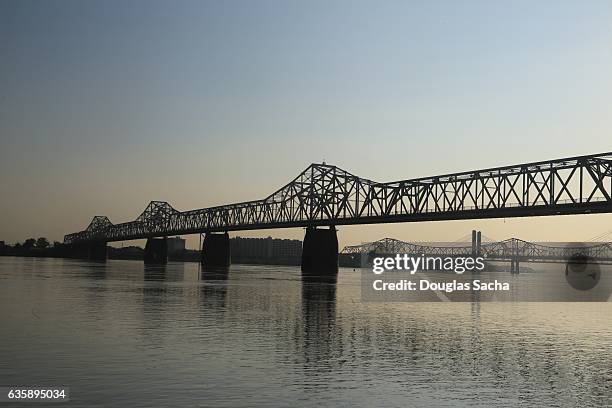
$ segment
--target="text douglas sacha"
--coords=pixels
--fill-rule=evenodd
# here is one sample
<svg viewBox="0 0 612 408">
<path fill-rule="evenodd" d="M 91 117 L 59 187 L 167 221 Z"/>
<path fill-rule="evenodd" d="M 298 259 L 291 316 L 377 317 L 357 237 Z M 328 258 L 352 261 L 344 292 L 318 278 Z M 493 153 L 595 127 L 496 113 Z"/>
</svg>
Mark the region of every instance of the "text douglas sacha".
<svg viewBox="0 0 612 408">
<path fill-rule="evenodd" d="M 373 280 L 373 289 L 377 291 L 407 291 L 428 290 L 449 292 L 458 291 L 480 290 L 481 291 L 506 291 L 510 290 L 510 286 L 508 282 L 501 282 L 497 280 L 488 282 L 479 280 L 467 281 L 460 281 L 454 280 L 450 282 L 432 282 L 423 278 L 417 282 L 405 279 L 403 279 L 393 282 L 385 282 L 382 280 Z"/>
</svg>

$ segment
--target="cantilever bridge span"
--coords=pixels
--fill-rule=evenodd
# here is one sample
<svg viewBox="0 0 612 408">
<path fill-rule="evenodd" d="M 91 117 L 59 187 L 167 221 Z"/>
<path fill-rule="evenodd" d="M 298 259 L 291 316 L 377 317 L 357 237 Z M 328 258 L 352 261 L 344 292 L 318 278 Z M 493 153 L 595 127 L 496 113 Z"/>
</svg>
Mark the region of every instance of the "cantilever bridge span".
<svg viewBox="0 0 612 408">
<path fill-rule="evenodd" d="M 161 237 L 172 235 L 276 228 L 334 226 L 339 225 L 514 217 L 612 212 L 612 152 L 530 163 L 390 182 L 377 182 L 356 176 L 333 165 L 312 164 L 290 182 L 264 199 L 180 212 L 164 201 L 152 201 L 134 221 L 114 224 L 105 216 L 96 216 L 85 230 L 66 235 L 63 241 L 68 244 L 81 244 Z"/>
</svg>

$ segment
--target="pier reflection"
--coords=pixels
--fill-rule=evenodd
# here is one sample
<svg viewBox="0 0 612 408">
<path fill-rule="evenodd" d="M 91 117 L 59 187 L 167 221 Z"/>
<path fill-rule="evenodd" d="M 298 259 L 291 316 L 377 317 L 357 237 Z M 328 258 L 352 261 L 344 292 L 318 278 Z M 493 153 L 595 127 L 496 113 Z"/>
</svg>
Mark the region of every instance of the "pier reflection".
<svg viewBox="0 0 612 408">
<path fill-rule="evenodd" d="M 165 281 L 167 276 L 167 265 L 150 265 L 144 264 L 143 277 L 144 281 Z"/>
<path fill-rule="evenodd" d="M 301 326 L 303 330 L 300 336 L 296 336 L 295 340 L 301 342 L 296 346 L 301 352 L 306 373 L 328 371 L 332 369 L 334 357 L 342 354 L 342 348 L 338 341 L 340 337 L 336 323 L 337 281 L 337 275 L 310 275 L 302 275 L 301 286 Z"/>
<path fill-rule="evenodd" d="M 210 267 L 200 266 L 200 274 L 201 280 L 209 282 L 214 281 L 227 281 L 229 276 L 230 266 L 220 267 Z"/>
<path fill-rule="evenodd" d="M 201 306 L 207 309 L 225 309 L 228 287 L 227 283 L 230 272 L 230 266 L 220 267 L 205 267 L 200 264 L 200 278 L 203 284 L 200 291 L 201 299 Z"/>
</svg>

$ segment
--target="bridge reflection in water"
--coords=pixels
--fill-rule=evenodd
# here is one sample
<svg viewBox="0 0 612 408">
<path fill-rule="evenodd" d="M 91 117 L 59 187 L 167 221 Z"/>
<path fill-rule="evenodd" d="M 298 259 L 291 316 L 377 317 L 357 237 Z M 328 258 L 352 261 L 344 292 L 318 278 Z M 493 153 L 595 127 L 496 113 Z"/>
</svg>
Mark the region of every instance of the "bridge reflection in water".
<svg viewBox="0 0 612 408">
<path fill-rule="evenodd" d="M 104 264 L 75 260 L 0 257 L 0 302 L 6 334 L 0 352 L 4 367 L 15 383 L 25 383 L 44 367 L 79 390 L 79 401 L 115 402 L 120 389 L 122 406 L 192 406 L 195 399 L 211 406 L 292 406 L 308 400 L 308 405 L 333 406 L 455 406 L 461 400 L 480 407 L 533 406 L 603 406 L 609 399 L 612 358 L 606 351 L 612 347 L 611 303 L 393 303 L 361 302 L 360 272 L 342 268 L 336 284 L 304 282 L 299 267 L 232 265 L 227 274 L 208 275 L 195 263 L 167 263 L 162 276 L 152 270 L 145 278 L 142 262 L 112 260 Z M 510 278 L 518 282 L 536 274 L 524 274 Z M 79 359 L 65 359 L 77 350 Z"/>
<path fill-rule="evenodd" d="M 570 351 L 569 347 L 584 347 L 590 341 L 574 328 L 573 316 L 562 322 L 550 318 L 558 315 L 558 304 L 521 304 L 511 305 L 471 303 L 449 305 L 432 303 L 361 303 L 359 297 L 359 274 L 348 269 L 339 274 L 337 282 L 331 284 L 326 277 L 299 277 L 298 269 L 281 267 L 274 271 L 269 267 L 236 265 L 228 275 L 226 301 L 222 306 L 224 320 L 218 323 L 234 327 L 237 321 L 246 326 L 233 335 L 242 335 L 250 352 L 267 352 L 266 357 L 272 359 L 269 364 L 299 370 L 287 375 L 287 381 L 314 387 L 333 403 L 350 400 L 358 393 L 360 402 L 371 401 L 364 389 L 376 389 L 377 404 L 397 405 L 408 400 L 416 403 L 443 401 L 455 391 L 441 385 L 453 382 L 455 390 L 463 389 L 468 395 L 474 388 L 481 389 L 480 394 L 471 396 L 470 401 L 488 401 L 492 407 L 501 394 L 506 395 L 506 403 L 514 398 L 524 401 L 556 401 L 561 395 L 545 391 L 558 386 L 549 382 L 590 371 L 589 363 L 609 374 L 611 369 L 597 356 Z M 604 391 L 607 381 L 598 377 L 587 387 L 581 388 L 579 383 L 572 382 L 566 386 L 586 400 L 598 399 L 594 390 Z M 440 384 L 439 393 L 421 392 L 433 384 Z M 564 337 L 553 334 L 562 332 L 561 326 L 568 330 Z M 265 333 L 255 344 L 254 333 Z M 559 391 L 567 398 L 576 399 L 565 391 Z M 208 310 L 211 317 L 216 314 L 214 310 Z M 573 305 L 579 309 L 587 306 Z"/>
</svg>

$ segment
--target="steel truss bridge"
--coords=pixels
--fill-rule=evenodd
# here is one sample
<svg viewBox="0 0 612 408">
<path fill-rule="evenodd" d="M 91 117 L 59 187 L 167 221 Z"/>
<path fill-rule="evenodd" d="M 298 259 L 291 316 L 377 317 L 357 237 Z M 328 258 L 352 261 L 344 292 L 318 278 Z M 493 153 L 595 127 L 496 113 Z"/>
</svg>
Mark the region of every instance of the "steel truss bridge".
<svg viewBox="0 0 612 408">
<path fill-rule="evenodd" d="M 514 217 L 612 212 L 612 152 L 420 178 L 388 182 L 377 182 L 356 176 L 333 165 L 312 164 L 290 182 L 264 199 L 179 212 L 166 202 L 153 200 L 134 221 L 114 224 L 105 216 L 95 216 L 85 230 L 66 235 L 64 243 L 130 240 L 172 235 L 277 228 L 468 219 Z"/>
<path fill-rule="evenodd" d="M 410 254 L 416 256 L 424 255 L 428 256 L 451 257 L 476 255 L 485 257 L 490 261 L 520 260 L 530 262 L 566 262 L 572 259 L 587 259 L 604 263 L 612 263 L 612 242 L 607 242 L 578 245 L 552 246 L 529 242 L 514 238 L 501 241 L 481 244 L 479 254 L 474 254 L 473 246 L 440 246 L 416 244 L 390 238 L 386 238 L 373 242 L 344 247 L 340 254 L 351 255 L 371 255 Z"/>
</svg>

